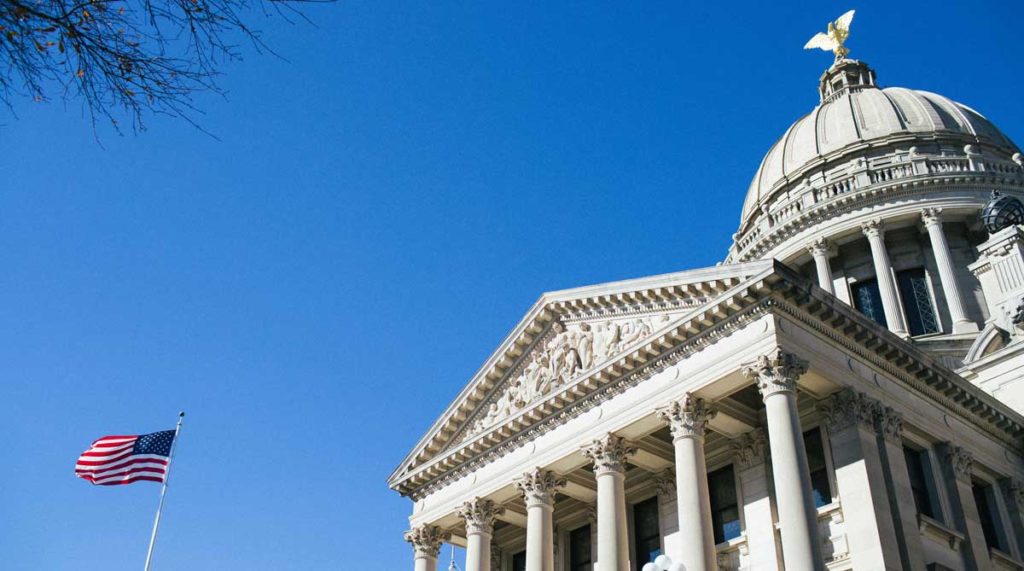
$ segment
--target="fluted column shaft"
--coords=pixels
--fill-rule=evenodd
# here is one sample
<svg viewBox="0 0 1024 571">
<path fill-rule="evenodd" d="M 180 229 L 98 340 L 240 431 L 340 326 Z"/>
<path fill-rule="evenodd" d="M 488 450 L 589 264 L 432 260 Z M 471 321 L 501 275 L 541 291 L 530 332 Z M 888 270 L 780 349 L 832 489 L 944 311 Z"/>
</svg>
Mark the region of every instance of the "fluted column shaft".
<svg viewBox="0 0 1024 571">
<path fill-rule="evenodd" d="M 812 255 L 816 268 L 819 286 L 830 293 L 835 294 L 830 265 L 829 260 L 829 255 L 830 245 L 823 237 L 813 242 L 808 246 L 808 250 Z"/>
<path fill-rule="evenodd" d="M 464 503 L 458 512 L 465 522 L 467 534 L 466 561 L 466 571 L 491 571 L 491 542 L 495 517 L 504 512 L 504 508 L 496 505 L 490 500 L 475 498 L 474 500 Z"/>
<path fill-rule="evenodd" d="M 526 571 L 554 571 L 553 511 L 555 489 L 564 485 L 566 481 L 550 471 L 537 469 L 523 476 L 514 483 L 523 495 L 527 510 Z"/>
<path fill-rule="evenodd" d="M 824 570 L 824 565 L 817 523 L 817 514 L 813 499 L 808 463 L 796 400 L 796 381 L 807 369 L 806 363 L 793 355 L 777 350 L 770 355 L 761 357 L 743 367 L 744 374 L 756 381 L 765 404 L 779 523 L 782 539 L 783 559 L 787 570 Z"/>
<path fill-rule="evenodd" d="M 862 225 L 862 231 L 869 241 L 875 273 L 885 316 L 889 330 L 899 335 L 905 336 L 908 334 L 895 285 L 892 273 L 891 266 L 884 240 L 884 230 L 881 222 L 876 219 Z"/>
<path fill-rule="evenodd" d="M 978 332 L 977 324 L 969 319 L 965 310 L 960 288 L 956 278 L 956 273 L 952 261 L 951 253 L 944 232 L 941 219 L 941 210 L 933 208 L 923 210 L 922 219 L 927 230 L 935 259 L 942 288 L 949 310 L 954 333 Z"/>
<path fill-rule="evenodd" d="M 636 447 L 629 442 L 611 433 L 605 437 L 597 440 L 583 450 L 584 454 L 593 461 L 597 485 L 597 508 L 598 552 L 597 571 L 617 571 L 630 569 L 624 480 L 626 458 L 636 452 Z"/>
<path fill-rule="evenodd" d="M 437 560 L 442 543 L 448 539 L 450 534 L 435 526 L 423 525 L 406 532 L 405 537 L 406 541 L 412 544 L 414 551 L 414 571 L 437 571 Z"/>
<path fill-rule="evenodd" d="M 713 571 L 717 569 L 717 556 L 715 548 L 704 448 L 706 422 L 714 416 L 714 412 L 708 408 L 704 401 L 687 394 L 683 399 L 659 411 L 659 416 L 668 422 L 672 433 L 675 451 L 677 511 L 679 520 L 680 552 L 672 554 L 673 559 L 682 563 L 688 571 Z"/>
</svg>

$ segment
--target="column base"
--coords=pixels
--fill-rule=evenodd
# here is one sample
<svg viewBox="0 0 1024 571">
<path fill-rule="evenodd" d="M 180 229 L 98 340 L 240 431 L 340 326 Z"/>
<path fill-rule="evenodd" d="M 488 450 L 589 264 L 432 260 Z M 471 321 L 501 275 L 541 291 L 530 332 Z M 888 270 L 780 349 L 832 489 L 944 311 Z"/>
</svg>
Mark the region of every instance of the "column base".
<svg viewBox="0 0 1024 571">
<path fill-rule="evenodd" d="M 955 334 L 976 333 L 980 331 L 979 327 L 975 322 L 967 321 L 953 323 L 952 331 Z"/>
</svg>

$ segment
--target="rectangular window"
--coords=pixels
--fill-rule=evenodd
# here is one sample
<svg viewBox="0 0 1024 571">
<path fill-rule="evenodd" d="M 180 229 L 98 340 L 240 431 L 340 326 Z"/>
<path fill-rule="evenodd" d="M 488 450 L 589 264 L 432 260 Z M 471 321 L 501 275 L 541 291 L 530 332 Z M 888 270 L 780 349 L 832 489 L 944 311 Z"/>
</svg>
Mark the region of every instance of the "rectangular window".
<svg viewBox="0 0 1024 571">
<path fill-rule="evenodd" d="M 656 496 L 648 500 L 635 504 L 633 509 L 634 523 L 635 550 L 637 558 L 637 568 L 641 567 L 648 562 L 653 562 L 656 557 L 662 553 L 661 545 L 658 504 Z"/>
<path fill-rule="evenodd" d="M 919 451 L 904 447 L 904 452 L 914 501 L 918 513 L 932 518 L 936 517 L 933 504 L 931 489 L 934 485 L 931 475 L 931 470 L 926 451 Z"/>
<path fill-rule="evenodd" d="M 812 487 L 812 493 L 816 508 L 832 503 L 832 494 L 821 431 L 817 428 L 804 433 L 804 443 L 808 461 Z"/>
<path fill-rule="evenodd" d="M 708 474 L 708 481 L 715 543 L 721 543 L 737 537 L 741 534 L 741 530 L 734 471 L 731 465 Z"/>
<path fill-rule="evenodd" d="M 897 280 L 907 319 L 910 334 L 914 336 L 940 332 L 938 322 L 932 301 L 925 273 L 922 268 L 897 272 Z"/>
<path fill-rule="evenodd" d="M 570 532 L 569 541 L 569 556 L 570 558 L 569 571 L 593 571 L 593 565 L 591 559 L 592 550 L 591 541 L 591 527 L 587 525 Z"/>
<path fill-rule="evenodd" d="M 887 322 L 885 316 L 877 280 L 875 279 L 869 279 L 857 282 L 851 285 L 851 287 L 855 308 L 874 321 L 884 327 L 887 327 Z"/>
<path fill-rule="evenodd" d="M 513 555 L 512 560 L 512 571 L 526 571 L 526 552 L 522 551 Z"/>
<path fill-rule="evenodd" d="M 994 491 L 991 485 L 975 483 L 972 488 L 974 498 L 977 508 L 985 540 L 988 547 L 1006 551 L 1006 542 L 1002 527 L 999 523 L 997 514 L 999 513 L 995 502 Z"/>
</svg>

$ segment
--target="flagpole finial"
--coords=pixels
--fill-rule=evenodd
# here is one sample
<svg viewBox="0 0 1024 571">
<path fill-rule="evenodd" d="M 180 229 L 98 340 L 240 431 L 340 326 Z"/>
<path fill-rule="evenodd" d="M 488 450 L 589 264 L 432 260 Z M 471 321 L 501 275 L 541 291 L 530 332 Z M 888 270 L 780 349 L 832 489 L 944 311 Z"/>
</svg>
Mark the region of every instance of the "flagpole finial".
<svg viewBox="0 0 1024 571">
<path fill-rule="evenodd" d="M 180 411 L 179 414 L 179 418 L 183 418 L 185 416 L 185 412 L 184 411 Z"/>
</svg>

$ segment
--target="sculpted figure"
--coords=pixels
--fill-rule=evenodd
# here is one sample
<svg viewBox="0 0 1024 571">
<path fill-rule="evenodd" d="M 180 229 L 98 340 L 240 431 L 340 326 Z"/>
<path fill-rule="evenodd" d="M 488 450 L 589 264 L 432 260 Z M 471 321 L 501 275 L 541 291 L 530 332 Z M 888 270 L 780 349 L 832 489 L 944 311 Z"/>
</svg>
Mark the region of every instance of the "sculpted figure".
<svg viewBox="0 0 1024 571">
<path fill-rule="evenodd" d="M 620 330 L 618 325 L 610 321 L 600 324 L 595 327 L 593 346 L 594 359 L 602 359 L 610 356 L 617 346 L 619 341 L 619 336 Z"/>
<path fill-rule="evenodd" d="M 595 363 L 594 354 L 595 335 L 589 324 L 584 323 L 580 325 L 580 329 L 576 336 L 576 345 L 581 369 L 585 370 L 590 368 Z"/>
<path fill-rule="evenodd" d="M 649 324 L 645 321 L 641 319 L 634 319 L 623 325 L 621 329 L 621 337 L 618 348 L 619 351 L 635 343 L 650 334 L 651 330 Z"/>
</svg>

